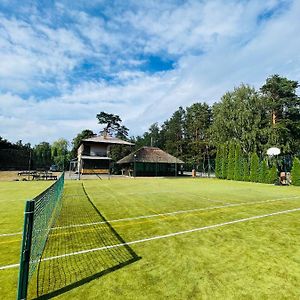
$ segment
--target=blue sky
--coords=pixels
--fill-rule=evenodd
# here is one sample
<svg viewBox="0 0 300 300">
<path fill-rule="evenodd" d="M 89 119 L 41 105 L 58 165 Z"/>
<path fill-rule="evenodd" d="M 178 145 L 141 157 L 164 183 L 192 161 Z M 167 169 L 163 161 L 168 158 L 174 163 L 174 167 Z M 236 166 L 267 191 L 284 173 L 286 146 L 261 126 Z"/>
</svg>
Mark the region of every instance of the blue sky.
<svg viewBox="0 0 300 300">
<path fill-rule="evenodd" d="M 71 140 L 76 134 L 87 128 L 99 132 L 95 115 L 101 111 L 119 114 L 126 126 L 130 128 L 130 135 L 142 134 L 154 122 L 163 122 L 180 106 L 186 107 L 197 101 L 204 101 L 210 104 L 220 100 L 221 95 L 242 83 L 247 83 L 257 88 L 261 86 L 267 77 L 276 73 L 294 80 L 300 80 L 300 41 L 298 37 L 300 30 L 300 1 L 284 0 L 228 0 L 178 1 L 174 0 L 156 1 L 106 1 L 102 0 L 86 1 L 33 1 L 1 0 L 0 5 L 0 136 L 13 141 L 21 140 L 34 144 L 44 141 L 52 142 L 61 137 Z"/>
</svg>

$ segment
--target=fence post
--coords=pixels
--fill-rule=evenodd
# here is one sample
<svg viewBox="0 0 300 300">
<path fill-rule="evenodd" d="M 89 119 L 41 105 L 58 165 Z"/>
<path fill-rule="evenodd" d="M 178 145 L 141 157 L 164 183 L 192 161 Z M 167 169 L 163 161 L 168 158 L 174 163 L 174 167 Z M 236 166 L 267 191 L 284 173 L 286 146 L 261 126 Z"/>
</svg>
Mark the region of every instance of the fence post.
<svg viewBox="0 0 300 300">
<path fill-rule="evenodd" d="M 29 274 L 29 268 L 30 254 L 32 238 L 33 220 L 34 206 L 34 202 L 35 201 L 31 200 L 26 202 L 24 217 L 24 224 L 21 251 L 20 264 L 18 284 L 18 290 L 17 299 L 19 300 L 27 298 L 28 282 Z"/>
</svg>

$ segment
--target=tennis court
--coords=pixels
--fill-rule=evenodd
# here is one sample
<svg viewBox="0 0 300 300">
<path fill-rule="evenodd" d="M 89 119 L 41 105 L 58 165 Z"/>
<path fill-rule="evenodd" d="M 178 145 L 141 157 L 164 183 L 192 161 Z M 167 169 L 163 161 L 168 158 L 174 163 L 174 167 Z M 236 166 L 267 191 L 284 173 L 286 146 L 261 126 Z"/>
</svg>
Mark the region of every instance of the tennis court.
<svg viewBox="0 0 300 300">
<path fill-rule="evenodd" d="M 30 285 L 29 294 L 31 298 L 39 296 L 67 299 L 82 298 L 91 299 L 100 297 L 106 299 L 184 299 L 249 298 L 298 299 L 300 295 L 300 197 L 299 188 L 209 179 L 114 179 L 110 180 L 67 181 L 65 184 L 61 213 L 50 232 L 38 270 Z M 0 259 L 0 279 L 5 283 L 1 288 L 1 295 L 8 295 L 7 299 L 15 297 L 17 285 L 18 263 L 22 224 L 22 212 L 25 198 L 21 193 L 13 195 L 13 183 L 6 189 L 11 189 L 6 201 L 1 198 Z M 36 186 L 32 193 L 37 193 L 40 187 Z M 20 187 L 19 183 L 14 183 L 18 192 Z"/>
</svg>

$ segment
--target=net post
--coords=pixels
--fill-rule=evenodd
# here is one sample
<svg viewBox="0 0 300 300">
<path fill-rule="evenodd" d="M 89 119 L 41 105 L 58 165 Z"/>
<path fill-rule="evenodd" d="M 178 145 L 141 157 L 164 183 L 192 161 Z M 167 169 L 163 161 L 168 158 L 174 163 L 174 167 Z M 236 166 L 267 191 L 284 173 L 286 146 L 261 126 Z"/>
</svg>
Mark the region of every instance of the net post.
<svg viewBox="0 0 300 300">
<path fill-rule="evenodd" d="M 26 202 L 24 217 L 24 222 L 22 242 L 21 248 L 20 267 L 19 271 L 18 286 L 17 300 L 26 299 L 27 297 L 28 284 L 29 270 L 30 252 L 31 248 L 32 236 L 33 223 L 34 205 L 34 201 L 31 200 Z"/>
</svg>

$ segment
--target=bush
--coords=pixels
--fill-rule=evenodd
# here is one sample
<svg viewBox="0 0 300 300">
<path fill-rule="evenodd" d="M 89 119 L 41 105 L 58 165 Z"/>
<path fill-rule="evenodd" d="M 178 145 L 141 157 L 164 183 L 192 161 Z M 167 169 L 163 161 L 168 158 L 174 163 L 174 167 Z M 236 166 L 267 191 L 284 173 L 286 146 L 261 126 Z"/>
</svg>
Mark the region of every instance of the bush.
<svg viewBox="0 0 300 300">
<path fill-rule="evenodd" d="M 293 162 L 293 166 L 291 172 L 292 184 L 296 186 L 300 186 L 300 160 L 298 158 L 294 158 Z"/>
</svg>

